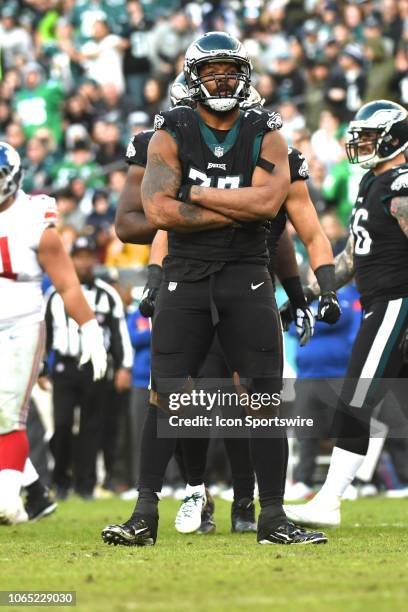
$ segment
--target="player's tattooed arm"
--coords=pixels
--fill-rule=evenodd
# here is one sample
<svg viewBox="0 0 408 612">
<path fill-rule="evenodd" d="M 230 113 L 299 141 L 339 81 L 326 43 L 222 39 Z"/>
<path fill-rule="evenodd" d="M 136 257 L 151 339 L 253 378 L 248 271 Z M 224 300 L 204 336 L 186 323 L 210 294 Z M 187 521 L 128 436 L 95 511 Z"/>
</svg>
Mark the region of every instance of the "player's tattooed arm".
<svg viewBox="0 0 408 612">
<path fill-rule="evenodd" d="M 178 156 L 178 149 L 175 141 L 167 132 L 159 131 L 154 134 L 149 144 L 147 165 L 141 187 L 142 195 L 142 202 L 146 217 L 153 227 L 166 230 L 173 229 L 180 232 L 193 232 L 224 227 L 232 224 L 233 220 L 219 213 L 191 204 L 179 201 L 177 197 L 181 184 L 182 173 Z"/>
<path fill-rule="evenodd" d="M 335 272 L 336 290 L 348 283 L 354 277 L 354 238 L 352 234 L 350 234 L 346 244 L 344 250 L 337 255 L 334 260 L 335 268 Z M 314 297 L 318 297 L 320 294 L 320 287 L 316 280 L 306 288 L 306 294 L 308 303 L 312 302 Z"/>
<path fill-rule="evenodd" d="M 390 206 L 390 212 L 392 216 L 396 218 L 401 229 L 408 238 L 408 196 L 399 196 L 392 198 Z"/>
<path fill-rule="evenodd" d="M 260 156 L 274 166 L 273 171 L 269 172 L 257 165 L 252 175 L 252 186 L 226 189 L 192 186 L 191 191 L 191 198 L 192 202 L 231 217 L 237 221 L 249 222 L 253 221 L 271 219 L 275 217 L 287 195 L 290 182 L 287 145 L 282 136 L 278 131 L 266 133 L 263 140 Z"/>
</svg>

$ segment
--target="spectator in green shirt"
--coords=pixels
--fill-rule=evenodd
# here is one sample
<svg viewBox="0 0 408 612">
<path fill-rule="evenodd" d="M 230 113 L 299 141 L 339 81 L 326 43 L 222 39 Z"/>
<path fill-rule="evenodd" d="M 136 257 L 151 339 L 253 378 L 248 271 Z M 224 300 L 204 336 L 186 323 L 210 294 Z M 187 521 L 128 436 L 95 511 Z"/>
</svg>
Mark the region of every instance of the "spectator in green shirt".
<svg viewBox="0 0 408 612">
<path fill-rule="evenodd" d="M 26 65 L 23 71 L 23 76 L 24 84 L 22 89 L 16 93 L 14 103 L 14 109 L 28 139 L 35 135 L 38 128 L 46 126 L 51 130 L 56 142 L 60 142 L 62 137 L 62 113 L 63 94 L 60 83 L 53 80 L 45 81 L 43 68 L 37 62 L 33 62 Z"/>
<path fill-rule="evenodd" d="M 348 226 L 351 213 L 357 197 L 358 188 L 361 178 L 365 171 L 357 165 L 350 165 L 345 155 L 344 158 L 331 167 L 323 183 L 322 190 L 323 195 L 329 207 L 334 208 L 339 219 L 344 226 Z"/>
<path fill-rule="evenodd" d="M 72 149 L 62 162 L 55 166 L 53 170 L 53 188 L 59 190 L 67 187 L 75 177 L 83 180 L 87 188 L 97 189 L 104 186 L 104 179 L 101 173 L 99 166 L 95 163 L 93 154 L 90 143 L 84 140 L 77 140 L 73 143 Z"/>
</svg>

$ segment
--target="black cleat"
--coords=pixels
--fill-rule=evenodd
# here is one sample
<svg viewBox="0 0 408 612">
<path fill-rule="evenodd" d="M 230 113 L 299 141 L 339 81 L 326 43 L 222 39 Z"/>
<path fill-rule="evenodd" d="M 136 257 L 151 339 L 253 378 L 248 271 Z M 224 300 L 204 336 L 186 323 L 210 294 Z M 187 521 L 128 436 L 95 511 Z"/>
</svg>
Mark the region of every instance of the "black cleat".
<svg viewBox="0 0 408 612">
<path fill-rule="evenodd" d="M 206 495 L 206 503 L 203 508 L 201 515 L 201 524 L 199 528 L 196 533 L 199 534 L 210 534 L 215 532 L 216 528 L 213 515 L 214 515 L 215 505 L 214 500 L 206 487 L 205 491 Z"/>
<path fill-rule="evenodd" d="M 32 496 L 28 495 L 26 500 L 25 507 L 28 517 L 30 521 L 35 521 L 40 519 L 53 513 L 57 508 L 57 504 L 51 497 L 48 491 L 48 489 L 44 489 L 43 495 Z"/>
<path fill-rule="evenodd" d="M 271 525 L 270 520 L 262 520 L 262 512 L 258 524 L 258 529 L 257 540 L 259 544 L 281 544 L 285 545 L 290 544 L 320 544 L 328 542 L 327 536 L 323 532 L 313 531 L 308 531 L 297 526 L 285 519 L 277 526 L 276 521 Z"/>
<path fill-rule="evenodd" d="M 257 526 L 255 518 L 255 506 L 252 499 L 244 498 L 240 500 L 234 501 L 231 508 L 231 532 L 240 533 L 257 532 Z"/>
<path fill-rule="evenodd" d="M 158 519 L 158 515 L 146 515 L 136 514 L 123 524 L 109 525 L 102 530 L 101 535 L 104 542 L 108 544 L 128 546 L 151 546 L 155 544 L 157 537 Z"/>
</svg>

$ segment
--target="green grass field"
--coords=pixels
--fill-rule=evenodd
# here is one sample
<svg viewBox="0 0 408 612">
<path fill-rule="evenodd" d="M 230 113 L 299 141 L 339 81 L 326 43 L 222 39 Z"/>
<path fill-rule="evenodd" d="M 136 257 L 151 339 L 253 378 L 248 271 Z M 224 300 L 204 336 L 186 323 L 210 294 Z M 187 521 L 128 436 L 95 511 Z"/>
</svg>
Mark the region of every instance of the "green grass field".
<svg viewBox="0 0 408 612">
<path fill-rule="evenodd" d="M 408 500 L 389 500 L 378 498 L 344 503 L 343 528 L 329 532 L 330 540 L 326 545 L 304 547 L 298 546 L 258 546 L 253 535 L 231 535 L 229 519 L 230 504 L 218 500 L 216 510 L 217 533 L 209 536 L 181 536 L 174 531 L 173 520 L 179 502 L 164 500 L 161 504 L 161 526 L 156 547 L 138 548 L 115 547 L 102 544 L 100 529 L 110 522 L 124 521 L 134 505 L 120 500 L 89 502 L 73 499 L 61 504 L 56 514 L 37 523 L 0 528 L 0 590 L 77 590 L 77 610 L 125 611 L 130 610 L 202 611 L 258 610 L 313 611 L 326 612 L 367 610 L 393 612 L 408 610 Z"/>
</svg>

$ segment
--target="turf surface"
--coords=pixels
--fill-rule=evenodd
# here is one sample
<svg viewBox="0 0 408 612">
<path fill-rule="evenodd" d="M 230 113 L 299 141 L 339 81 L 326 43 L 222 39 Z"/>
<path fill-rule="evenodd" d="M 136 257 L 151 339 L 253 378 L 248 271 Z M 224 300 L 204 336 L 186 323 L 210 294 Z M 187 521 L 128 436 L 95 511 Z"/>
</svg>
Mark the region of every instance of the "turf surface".
<svg viewBox="0 0 408 612">
<path fill-rule="evenodd" d="M 138 548 L 116 547 L 104 545 L 99 535 L 101 528 L 111 522 L 121 522 L 127 518 L 134 504 L 117 500 L 90 502 L 74 499 L 61 503 L 57 513 L 39 522 L 11 527 L 0 526 L 0 590 L 77 590 L 77 610 L 125 611 L 130 610 L 202 611 L 267 610 L 337 612 L 352 611 L 396 612 L 408 609 L 408 500 L 389 500 L 378 498 L 343 503 L 343 528 L 329 532 L 329 544 L 317 546 L 258 546 L 252 534 L 230 535 L 229 504 L 216 499 L 217 534 L 207 536 L 183 536 L 176 533 L 172 525 L 179 502 L 164 500 L 161 504 L 161 526 L 156 547 Z"/>
</svg>

